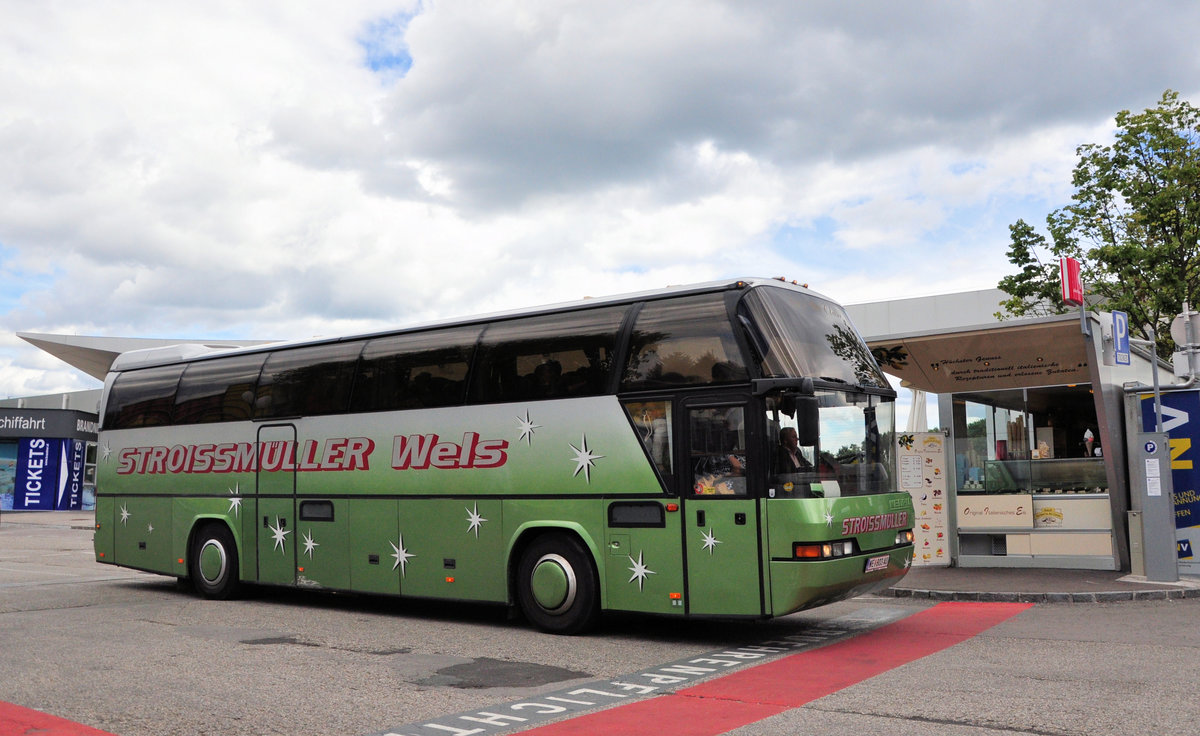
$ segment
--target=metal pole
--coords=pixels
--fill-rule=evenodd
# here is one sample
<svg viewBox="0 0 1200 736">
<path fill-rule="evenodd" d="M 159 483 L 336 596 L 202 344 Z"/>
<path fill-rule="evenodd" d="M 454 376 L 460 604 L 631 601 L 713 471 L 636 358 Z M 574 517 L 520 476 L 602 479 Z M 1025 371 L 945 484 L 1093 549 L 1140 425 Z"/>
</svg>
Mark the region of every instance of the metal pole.
<svg viewBox="0 0 1200 736">
<path fill-rule="evenodd" d="M 1161 391 L 1158 370 L 1158 363 L 1156 345 L 1156 332 L 1152 324 L 1150 327 L 1150 344 L 1153 386 L 1154 386 L 1156 425 L 1155 431 L 1159 433 L 1163 432 L 1162 421 L 1161 398 Z"/>
<path fill-rule="evenodd" d="M 1160 387 L 1156 346 L 1156 334 L 1152 325 L 1147 327 L 1151 340 L 1142 340 L 1130 337 L 1130 343 L 1149 347 L 1151 354 L 1152 380 L 1154 396 L 1155 416 L 1155 433 L 1162 433 L 1161 391 Z"/>
</svg>

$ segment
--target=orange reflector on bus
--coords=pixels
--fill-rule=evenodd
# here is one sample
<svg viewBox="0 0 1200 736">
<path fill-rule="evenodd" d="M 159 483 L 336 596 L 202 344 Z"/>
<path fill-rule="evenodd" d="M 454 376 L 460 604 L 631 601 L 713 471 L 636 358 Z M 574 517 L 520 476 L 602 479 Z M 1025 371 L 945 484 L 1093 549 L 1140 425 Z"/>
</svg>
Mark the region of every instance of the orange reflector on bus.
<svg viewBox="0 0 1200 736">
<path fill-rule="evenodd" d="M 821 545 L 817 544 L 796 544 L 794 547 L 794 555 L 796 558 L 809 559 L 818 559 L 822 557 Z"/>
<path fill-rule="evenodd" d="M 453 583 L 455 582 L 455 578 L 453 577 L 447 576 L 444 580 L 448 583 Z"/>
<path fill-rule="evenodd" d="M 298 572 L 304 572 L 304 568 L 302 567 L 298 567 Z"/>
<path fill-rule="evenodd" d="M 666 510 L 669 512 L 677 512 L 679 509 L 679 505 L 676 503 L 668 503 L 666 506 Z"/>
<path fill-rule="evenodd" d="M 105 555 L 104 551 L 103 552 L 98 553 L 99 558 L 100 557 L 104 557 Z"/>
<path fill-rule="evenodd" d="M 177 558 L 177 564 L 184 564 L 185 560 L 183 558 L 179 558 L 178 560 Z"/>
<path fill-rule="evenodd" d="M 682 594 L 680 593 L 673 592 L 669 594 L 669 598 L 672 600 L 681 600 L 682 598 Z"/>
</svg>

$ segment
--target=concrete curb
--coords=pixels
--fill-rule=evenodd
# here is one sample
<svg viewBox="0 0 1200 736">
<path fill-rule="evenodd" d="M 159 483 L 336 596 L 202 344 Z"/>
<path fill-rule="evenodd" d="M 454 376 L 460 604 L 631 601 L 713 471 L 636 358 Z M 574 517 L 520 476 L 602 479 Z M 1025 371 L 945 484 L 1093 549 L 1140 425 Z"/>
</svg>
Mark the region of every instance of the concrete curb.
<svg viewBox="0 0 1200 736">
<path fill-rule="evenodd" d="M 893 588 L 874 594 L 883 597 L 926 599 L 940 601 L 1005 602 L 1030 603 L 1106 603 L 1132 601 L 1175 600 L 1200 598 L 1200 588 L 1127 591 L 1092 592 L 1086 593 L 1051 592 L 1039 593 L 1001 592 L 978 592 Z"/>
</svg>

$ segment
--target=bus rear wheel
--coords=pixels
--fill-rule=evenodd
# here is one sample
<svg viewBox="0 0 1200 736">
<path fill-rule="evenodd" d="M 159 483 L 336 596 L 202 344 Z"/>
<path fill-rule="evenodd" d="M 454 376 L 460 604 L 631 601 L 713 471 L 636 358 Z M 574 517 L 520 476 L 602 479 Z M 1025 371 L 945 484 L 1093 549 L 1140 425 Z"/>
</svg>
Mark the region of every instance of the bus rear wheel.
<svg viewBox="0 0 1200 736">
<path fill-rule="evenodd" d="M 587 630 L 595 623 L 599 612 L 597 591 L 598 587 L 596 570 L 586 549 L 575 537 L 561 532 L 540 536 L 523 552 L 518 569 L 517 584 L 518 601 L 526 619 L 544 631 L 560 634 L 577 634 Z"/>
<path fill-rule="evenodd" d="M 209 523 L 200 529 L 193 540 L 189 561 L 189 574 L 193 587 L 198 594 L 206 598 L 223 600 L 234 596 L 239 586 L 239 569 L 237 548 L 231 532 L 225 525 Z"/>
</svg>

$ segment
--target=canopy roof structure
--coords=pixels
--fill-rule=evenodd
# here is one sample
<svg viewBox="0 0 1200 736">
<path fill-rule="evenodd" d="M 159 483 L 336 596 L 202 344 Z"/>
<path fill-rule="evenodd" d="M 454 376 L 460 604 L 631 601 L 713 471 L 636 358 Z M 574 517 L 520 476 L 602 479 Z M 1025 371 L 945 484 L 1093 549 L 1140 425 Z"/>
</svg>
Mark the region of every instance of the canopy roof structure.
<svg viewBox="0 0 1200 736">
<path fill-rule="evenodd" d="M 90 376 L 103 381 L 117 356 L 129 351 L 183 344 L 198 344 L 216 348 L 220 347 L 231 348 L 251 346 L 271 342 L 262 340 L 203 340 L 103 337 L 17 332 L 18 337 Z"/>
<path fill-rule="evenodd" d="M 1008 389 L 1042 385 L 1087 383 L 1093 380 L 1089 367 L 1088 350 L 1078 313 L 1030 319 L 999 320 L 996 315 L 1006 294 L 998 290 L 977 291 L 847 306 L 847 310 L 885 371 L 901 379 L 903 385 L 937 394 Z"/>
</svg>

